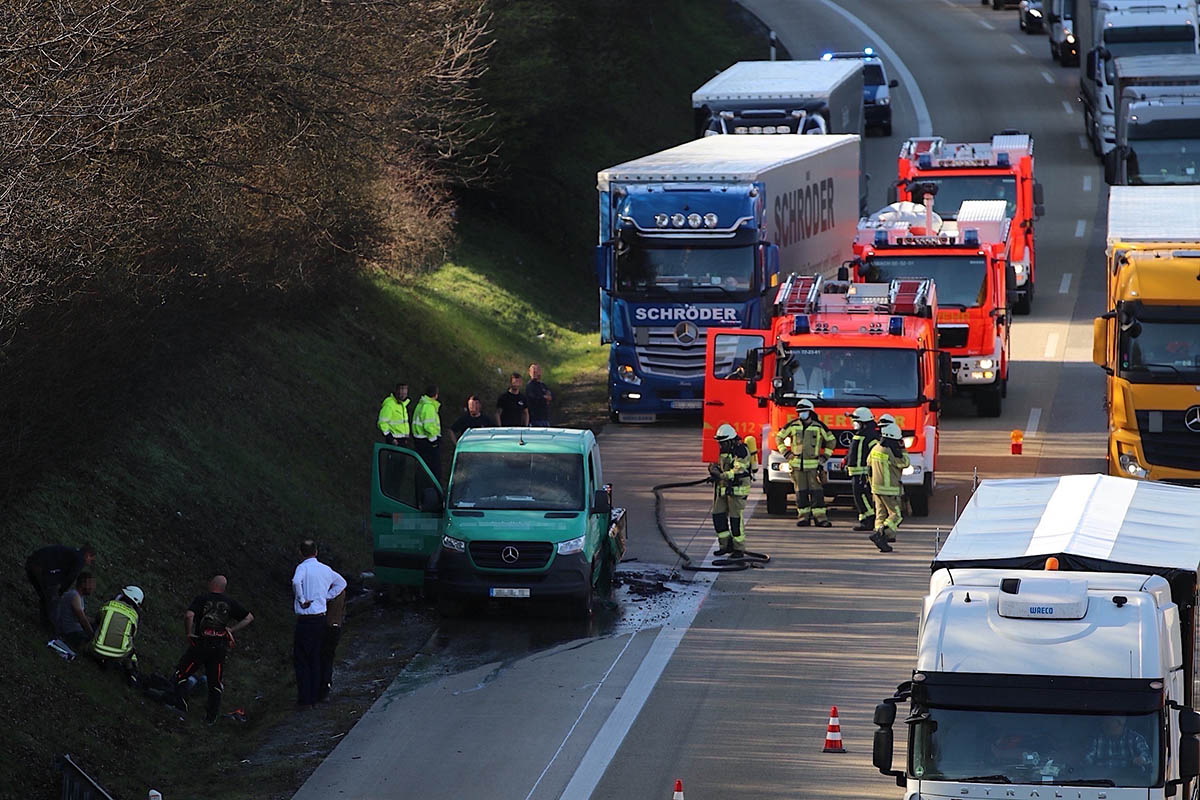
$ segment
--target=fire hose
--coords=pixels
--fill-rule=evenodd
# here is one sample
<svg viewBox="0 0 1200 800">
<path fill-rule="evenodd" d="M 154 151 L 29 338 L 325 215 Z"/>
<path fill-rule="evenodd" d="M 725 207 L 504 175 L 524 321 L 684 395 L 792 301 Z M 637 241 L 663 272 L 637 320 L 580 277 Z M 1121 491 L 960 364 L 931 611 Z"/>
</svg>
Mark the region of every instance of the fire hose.
<svg viewBox="0 0 1200 800">
<path fill-rule="evenodd" d="M 710 565 L 695 565 L 686 551 L 679 547 L 669 534 L 663 517 L 664 499 L 663 494 L 664 490 L 696 486 L 709 482 L 709 477 L 696 480 L 683 482 L 659 484 L 651 488 L 655 498 L 655 516 L 658 529 L 665 542 L 682 559 L 681 568 L 688 571 L 701 572 L 728 572 L 745 570 L 752 567 L 761 568 L 770 561 L 770 555 L 748 551 L 736 555 L 730 555 L 712 560 Z M 721 551 L 714 551 L 714 555 L 722 555 Z"/>
</svg>

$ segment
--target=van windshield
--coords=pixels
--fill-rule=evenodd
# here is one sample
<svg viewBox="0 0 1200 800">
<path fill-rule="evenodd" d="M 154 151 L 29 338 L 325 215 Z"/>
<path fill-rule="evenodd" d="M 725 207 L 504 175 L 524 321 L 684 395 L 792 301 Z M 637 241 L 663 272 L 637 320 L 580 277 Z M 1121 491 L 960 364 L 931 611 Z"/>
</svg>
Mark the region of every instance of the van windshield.
<svg viewBox="0 0 1200 800">
<path fill-rule="evenodd" d="M 532 452 L 522 450 L 517 452 L 459 452 L 456 457 L 450 490 L 449 505 L 453 508 L 488 510 L 554 510 L 577 511 L 584 509 L 584 490 L 583 460 L 580 454 Z"/>
</svg>

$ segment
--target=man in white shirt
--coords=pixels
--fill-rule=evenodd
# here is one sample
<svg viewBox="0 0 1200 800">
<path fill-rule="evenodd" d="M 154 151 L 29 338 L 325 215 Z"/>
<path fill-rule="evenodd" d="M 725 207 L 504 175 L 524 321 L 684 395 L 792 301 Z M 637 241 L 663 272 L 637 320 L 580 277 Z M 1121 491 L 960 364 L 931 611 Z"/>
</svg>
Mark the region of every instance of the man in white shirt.
<svg viewBox="0 0 1200 800">
<path fill-rule="evenodd" d="M 301 560 L 293 575 L 294 610 L 297 618 L 293 650 L 298 692 L 298 703 L 301 709 L 309 708 L 318 701 L 321 677 L 321 653 L 326 624 L 326 603 L 347 588 L 345 579 L 328 566 L 317 560 L 317 547 L 315 541 L 306 538 L 299 546 Z"/>
</svg>

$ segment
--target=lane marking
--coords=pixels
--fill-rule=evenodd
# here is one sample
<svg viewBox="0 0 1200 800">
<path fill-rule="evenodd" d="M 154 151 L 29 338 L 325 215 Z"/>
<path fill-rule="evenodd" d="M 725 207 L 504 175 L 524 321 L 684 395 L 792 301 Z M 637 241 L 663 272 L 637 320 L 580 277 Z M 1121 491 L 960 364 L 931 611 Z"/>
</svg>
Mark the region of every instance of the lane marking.
<svg viewBox="0 0 1200 800">
<path fill-rule="evenodd" d="M 932 136 L 933 126 L 929 111 L 916 79 L 900 58 L 896 51 L 890 47 L 882 37 L 866 24 L 832 0 L 817 0 L 831 11 L 841 16 L 858 29 L 871 41 L 877 52 L 881 52 L 889 61 L 892 69 L 900 76 L 901 82 L 913 104 L 917 121 L 918 135 L 924 137 Z"/>
<path fill-rule="evenodd" d="M 1089 147 L 1089 143 L 1086 136 L 1081 133 L 1078 138 L 1079 144 L 1081 149 L 1087 150 Z"/>
<path fill-rule="evenodd" d="M 1028 51 L 1023 48 L 1020 44 L 1015 43 L 1011 43 L 1011 47 L 1018 53 L 1022 55 L 1028 55 Z"/>
<path fill-rule="evenodd" d="M 951 0 L 942 0 L 943 3 L 951 7 L 956 7 L 956 3 L 955 3 Z"/>
<path fill-rule="evenodd" d="M 1085 233 L 1086 227 L 1086 220 L 1077 220 L 1075 228 L 1075 238 L 1083 238 Z"/>
<path fill-rule="evenodd" d="M 1082 187 L 1083 191 L 1087 192 L 1092 190 L 1092 175 L 1084 175 L 1082 179 Z"/>
<path fill-rule="evenodd" d="M 1041 407 L 1031 407 L 1026 427 L 1024 433 L 1024 438 L 1029 439 L 1036 435 L 1042 411 Z"/>
<path fill-rule="evenodd" d="M 1044 350 L 1044 357 L 1049 359 L 1054 357 L 1057 351 L 1059 339 L 1059 333 L 1050 333 L 1047 338 Z"/>
<path fill-rule="evenodd" d="M 1069 293 L 1071 284 L 1072 274 L 1068 272 L 1063 274 L 1060 284 L 1059 291 L 1060 294 L 1065 294 Z"/>
<path fill-rule="evenodd" d="M 978 19 L 978 22 L 984 27 L 990 30 L 995 30 L 995 27 L 990 23 L 983 19 Z"/>
<path fill-rule="evenodd" d="M 1040 72 L 1042 76 L 1047 83 L 1053 85 L 1055 81 L 1052 75 L 1047 71 L 1044 70 Z"/>
<path fill-rule="evenodd" d="M 1069 101 L 1063 100 L 1062 104 L 1066 113 L 1069 115 L 1073 115 L 1074 111 L 1073 107 Z"/>
</svg>

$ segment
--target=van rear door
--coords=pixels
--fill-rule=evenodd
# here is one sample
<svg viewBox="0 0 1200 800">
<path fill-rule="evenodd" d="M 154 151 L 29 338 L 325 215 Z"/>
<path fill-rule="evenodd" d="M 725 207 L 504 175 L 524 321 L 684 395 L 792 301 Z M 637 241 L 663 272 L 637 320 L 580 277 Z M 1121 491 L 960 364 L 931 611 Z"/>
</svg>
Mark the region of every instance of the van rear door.
<svg viewBox="0 0 1200 800">
<path fill-rule="evenodd" d="M 423 583 L 426 565 L 441 541 L 445 501 L 443 489 L 420 457 L 413 450 L 377 443 L 374 448 L 370 509 L 375 571 L 378 581 L 386 584 L 419 586 Z"/>
</svg>

